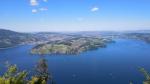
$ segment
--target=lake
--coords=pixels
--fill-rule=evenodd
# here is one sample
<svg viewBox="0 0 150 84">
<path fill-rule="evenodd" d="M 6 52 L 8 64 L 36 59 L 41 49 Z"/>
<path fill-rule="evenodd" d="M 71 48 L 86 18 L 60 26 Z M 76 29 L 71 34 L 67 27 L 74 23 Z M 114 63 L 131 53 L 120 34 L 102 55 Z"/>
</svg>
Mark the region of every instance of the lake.
<svg viewBox="0 0 150 84">
<path fill-rule="evenodd" d="M 143 67 L 147 70 L 150 71 L 150 44 L 148 44 L 142 41 L 125 39 L 116 39 L 116 43 L 107 44 L 109 45 L 105 48 L 100 48 L 96 50 L 89 51 L 78 55 L 47 55 L 43 56 L 33 55 L 30 54 L 30 50 L 33 46 L 32 45 L 28 45 L 20 46 L 12 48 L 0 50 L 0 74 L 4 74 L 3 73 L 6 69 L 4 64 L 6 60 L 7 61 L 12 64 L 17 64 L 18 67 L 22 70 L 29 70 L 31 75 L 33 73 L 35 65 L 41 57 L 47 59 L 49 68 L 49 72 L 51 72 L 56 82 L 56 84 L 129 84 L 132 80 L 133 84 L 141 84 L 144 79 L 143 75 L 138 71 L 138 67 Z"/>
</svg>

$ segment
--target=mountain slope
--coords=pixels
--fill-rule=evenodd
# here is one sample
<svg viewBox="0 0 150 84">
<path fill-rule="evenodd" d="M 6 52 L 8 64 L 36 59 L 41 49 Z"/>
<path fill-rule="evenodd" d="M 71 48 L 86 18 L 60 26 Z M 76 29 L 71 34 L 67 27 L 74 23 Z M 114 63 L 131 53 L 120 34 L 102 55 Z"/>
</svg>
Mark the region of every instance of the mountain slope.
<svg viewBox="0 0 150 84">
<path fill-rule="evenodd" d="M 20 33 L 8 30 L 0 29 L 0 48 L 4 48 L 11 47 L 24 43 L 32 39 L 31 38 L 32 35 L 25 33 Z"/>
</svg>

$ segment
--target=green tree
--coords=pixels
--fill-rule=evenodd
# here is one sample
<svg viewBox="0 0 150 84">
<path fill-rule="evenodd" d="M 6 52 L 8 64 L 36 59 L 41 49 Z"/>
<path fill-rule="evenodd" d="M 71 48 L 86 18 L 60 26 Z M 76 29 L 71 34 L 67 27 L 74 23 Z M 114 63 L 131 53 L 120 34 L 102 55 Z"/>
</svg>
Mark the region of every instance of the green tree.
<svg viewBox="0 0 150 84">
<path fill-rule="evenodd" d="M 18 72 L 18 69 L 16 65 L 10 65 L 12 66 L 8 66 L 8 71 L 7 69 L 6 74 L 5 72 L 3 76 L 0 76 L 0 84 L 24 84 L 28 82 L 25 80 L 25 79 L 27 75 L 27 72 L 25 71 Z"/>
<path fill-rule="evenodd" d="M 143 84 L 150 84 L 150 75 L 144 68 L 140 68 L 139 71 L 144 75 L 145 79 L 143 82 Z"/>
<path fill-rule="evenodd" d="M 48 68 L 47 61 L 44 59 L 40 59 L 36 67 L 36 69 L 37 73 L 30 78 L 32 79 L 26 79 L 30 77 L 27 77 L 28 73 L 27 71 L 19 71 L 19 70 L 16 65 L 11 65 L 8 63 L 6 63 L 7 67 L 7 71 L 1 76 L 0 77 L 0 84 L 48 84 L 48 80 L 50 79 L 51 81 L 52 77 L 53 76 L 50 76 L 48 72 Z M 53 80 L 51 84 L 54 84 Z"/>
<path fill-rule="evenodd" d="M 39 60 L 36 67 L 37 74 L 37 78 L 40 78 L 40 81 L 45 80 L 44 82 L 48 83 L 46 82 L 51 81 L 51 84 L 55 84 L 55 83 L 52 76 L 48 71 L 48 65 L 47 60 L 42 58 L 42 59 Z"/>
<path fill-rule="evenodd" d="M 37 74 L 38 77 L 47 81 L 48 81 L 49 77 L 50 77 L 48 71 L 48 67 L 47 60 L 45 59 L 40 59 L 38 63 L 37 64 L 36 68 Z"/>
</svg>

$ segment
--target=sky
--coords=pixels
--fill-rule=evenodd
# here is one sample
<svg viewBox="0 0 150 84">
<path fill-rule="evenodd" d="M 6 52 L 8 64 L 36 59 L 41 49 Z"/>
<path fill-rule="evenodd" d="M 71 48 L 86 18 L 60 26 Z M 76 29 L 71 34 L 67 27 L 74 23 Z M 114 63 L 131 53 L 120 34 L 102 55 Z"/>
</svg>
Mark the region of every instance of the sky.
<svg viewBox="0 0 150 84">
<path fill-rule="evenodd" d="M 150 0 L 0 0 L 0 28 L 6 29 L 23 32 L 28 32 L 49 31 L 107 31 L 114 30 L 114 31 L 135 30 L 150 30 Z"/>
</svg>

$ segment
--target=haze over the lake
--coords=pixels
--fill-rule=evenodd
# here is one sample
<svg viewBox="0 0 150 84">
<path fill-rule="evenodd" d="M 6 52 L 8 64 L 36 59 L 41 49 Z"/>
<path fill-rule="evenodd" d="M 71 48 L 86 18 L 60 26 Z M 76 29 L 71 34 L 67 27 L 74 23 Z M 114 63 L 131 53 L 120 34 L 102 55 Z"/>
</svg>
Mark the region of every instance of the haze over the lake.
<svg viewBox="0 0 150 84">
<path fill-rule="evenodd" d="M 26 32 L 47 31 L 90 31 L 109 30 L 121 30 L 119 31 L 126 30 L 149 30 L 150 28 L 150 0 L 1 0 L 0 3 L 0 28 L 13 30 L 16 31 Z"/>
</svg>

